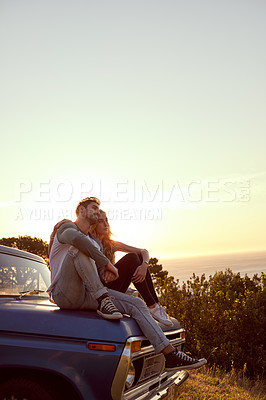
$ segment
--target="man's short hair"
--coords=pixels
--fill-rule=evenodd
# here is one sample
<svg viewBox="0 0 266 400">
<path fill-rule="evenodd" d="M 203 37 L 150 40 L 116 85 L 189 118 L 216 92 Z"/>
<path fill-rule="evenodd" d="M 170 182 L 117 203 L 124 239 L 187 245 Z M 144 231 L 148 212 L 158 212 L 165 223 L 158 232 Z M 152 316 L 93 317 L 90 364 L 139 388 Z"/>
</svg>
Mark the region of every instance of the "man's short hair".
<svg viewBox="0 0 266 400">
<path fill-rule="evenodd" d="M 98 204 L 100 207 L 100 200 L 98 198 L 94 197 L 88 197 L 84 199 L 79 202 L 76 208 L 76 215 L 78 215 L 79 210 L 80 206 L 82 206 L 86 208 L 89 205 L 87 204 L 93 203 L 93 202 Z"/>
</svg>

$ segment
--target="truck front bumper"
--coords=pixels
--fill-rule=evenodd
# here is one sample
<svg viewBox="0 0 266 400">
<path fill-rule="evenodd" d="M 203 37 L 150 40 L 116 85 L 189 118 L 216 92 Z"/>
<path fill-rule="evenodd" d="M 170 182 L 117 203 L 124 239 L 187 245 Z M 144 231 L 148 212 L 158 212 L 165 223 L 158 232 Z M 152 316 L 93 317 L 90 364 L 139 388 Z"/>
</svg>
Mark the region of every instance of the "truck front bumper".
<svg viewBox="0 0 266 400">
<path fill-rule="evenodd" d="M 162 374 L 160 379 L 158 382 L 158 378 L 153 381 L 150 381 L 145 384 L 140 385 L 140 387 L 136 387 L 135 389 L 131 390 L 127 393 L 124 393 L 123 400 L 135 400 L 133 399 L 142 400 L 173 400 L 175 395 L 175 389 L 185 381 L 189 377 L 189 373 L 186 371 L 178 371 L 170 375 L 166 373 Z"/>
</svg>

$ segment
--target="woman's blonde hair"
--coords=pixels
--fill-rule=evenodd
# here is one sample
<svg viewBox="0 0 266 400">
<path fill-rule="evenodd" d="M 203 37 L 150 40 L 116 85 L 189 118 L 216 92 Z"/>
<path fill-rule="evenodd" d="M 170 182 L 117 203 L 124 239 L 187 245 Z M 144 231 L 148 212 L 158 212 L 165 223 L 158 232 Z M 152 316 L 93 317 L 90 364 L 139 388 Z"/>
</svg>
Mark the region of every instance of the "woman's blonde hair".
<svg viewBox="0 0 266 400">
<path fill-rule="evenodd" d="M 101 240 L 97 234 L 96 229 L 97 223 L 94 224 L 90 226 L 89 230 L 91 234 L 100 239 L 102 244 L 103 248 L 103 252 L 106 257 L 110 260 L 110 262 L 114 264 L 115 260 L 115 248 L 113 240 L 111 238 L 112 234 L 110 228 L 109 222 L 106 214 L 103 210 L 99 210 L 102 218 L 102 217 L 106 219 L 108 226 L 108 231 L 102 239 L 101 237 Z"/>
</svg>

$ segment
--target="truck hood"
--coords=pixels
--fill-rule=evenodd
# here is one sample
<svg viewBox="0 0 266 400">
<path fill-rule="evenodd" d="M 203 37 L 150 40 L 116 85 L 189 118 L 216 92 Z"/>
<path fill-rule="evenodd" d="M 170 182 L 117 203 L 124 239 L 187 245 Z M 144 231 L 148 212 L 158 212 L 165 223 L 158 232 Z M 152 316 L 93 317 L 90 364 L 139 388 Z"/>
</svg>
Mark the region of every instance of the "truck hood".
<svg viewBox="0 0 266 400">
<path fill-rule="evenodd" d="M 142 336 L 143 334 L 135 320 L 125 315 L 121 320 L 108 321 L 99 316 L 95 311 L 79 310 L 61 310 L 47 299 L 29 296 L 26 296 L 19 300 L 13 297 L 0 297 L 0 331 L 5 332 L 45 335 L 66 338 L 73 338 L 89 340 L 94 340 L 105 341 L 119 343 L 124 343 L 127 338 L 133 336 Z M 177 320 L 173 328 L 161 327 L 164 331 L 180 329 L 180 325 Z"/>
</svg>

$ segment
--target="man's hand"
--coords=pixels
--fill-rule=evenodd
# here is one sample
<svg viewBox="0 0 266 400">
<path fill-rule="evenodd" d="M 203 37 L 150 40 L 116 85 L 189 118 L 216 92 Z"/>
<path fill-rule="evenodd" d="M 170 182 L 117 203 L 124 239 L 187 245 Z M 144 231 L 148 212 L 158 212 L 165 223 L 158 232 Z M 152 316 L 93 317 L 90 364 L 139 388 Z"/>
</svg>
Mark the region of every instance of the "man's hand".
<svg viewBox="0 0 266 400">
<path fill-rule="evenodd" d="M 57 232 L 61 225 L 67 222 L 71 222 L 73 221 L 66 219 L 62 219 L 64 220 L 59 221 L 54 227 L 53 231 L 50 237 L 50 240 L 53 240 Z"/>
<path fill-rule="evenodd" d="M 146 276 L 147 270 L 147 265 L 143 263 L 136 269 L 134 274 L 132 278 L 132 282 L 136 283 L 140 283 L 144 281 Z"/>
<path fill-rule="evenodd" d="M 114 265 L 109 262 L 105 267 L 104 269 L 103 278 L 104 282 L 107 283 L 115 280 L 119 277 L 118 270 Z"/>
</svg>

